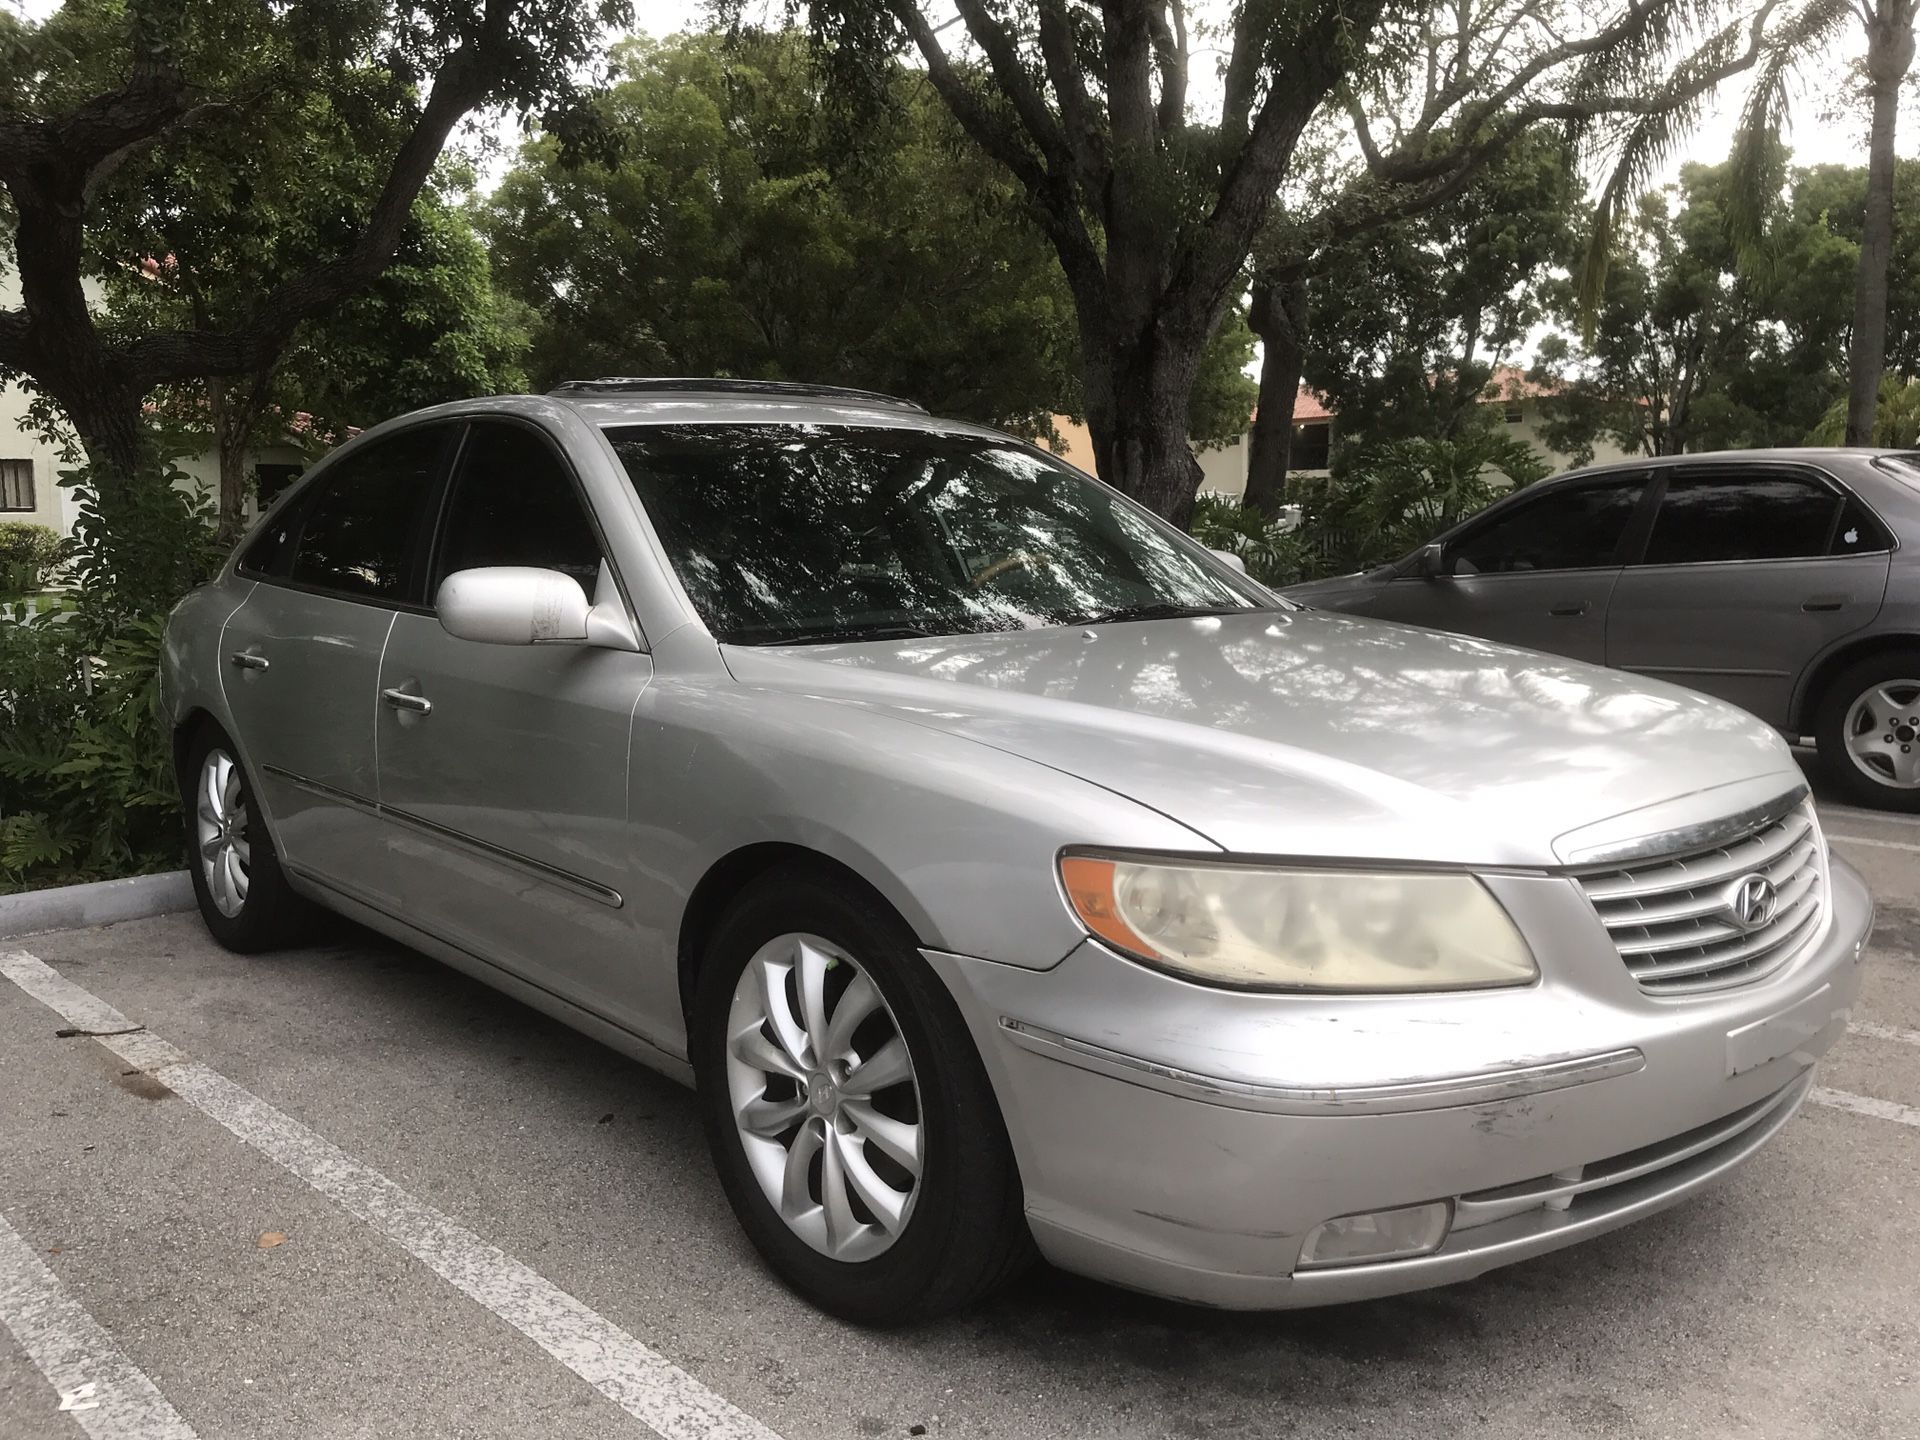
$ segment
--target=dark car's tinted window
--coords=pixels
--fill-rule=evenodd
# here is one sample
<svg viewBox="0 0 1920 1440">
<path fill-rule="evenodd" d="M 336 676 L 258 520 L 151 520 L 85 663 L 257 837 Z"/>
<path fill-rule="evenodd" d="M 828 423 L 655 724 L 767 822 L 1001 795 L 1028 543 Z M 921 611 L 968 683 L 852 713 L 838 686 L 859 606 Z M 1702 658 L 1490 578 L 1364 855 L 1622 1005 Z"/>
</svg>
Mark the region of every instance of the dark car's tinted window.
<svg viewBox="0 0 1920 1440">
<path fill-rule="evenodd" d="M 691 600 L 718 637 L 735 643 L 774 644 L 906 635 L 971 633 L 1101 621 L 1146 620 L 1251 608 L 1251 600 L 1150 519 L 1080 472 L 1010 441 L 905 428 L 788 424 L 637 426 L 608 432 Z"/>
<path fill-rule="evenodd" d="M 1594 568 L 1618 563 L 1616 551 L 1644 491 L 1644 481 L 1636 479 L 1558 489 L 1523 502 L 1448 547 L 1448 557 L 1458 574 L 1497 573 Z"/>
<path fill-rule="evenodd" d="M 317 482 L 321 489 L 307 505 L 290 576 L 295 582 L 358 597 L 397 601 L 414 599 L 411 569 L 429 496 L 449 431 L 446 426 L 430 426 L 403 432 L 346 457 Z"/>
<path fill-rule="evenodd" d="M 1826 554 L 1840 500 L 1832 490 L 1807 477 L 1764 475 L 1680 475 L 1669 478 L 1642 563 L 1656 565 L 1820 556 Z"/>
<path fill-rule="evenodd" d="M 451 489 L 433 581 L 433 590 L 445 576 L 459 570 L 490 566 L 530 566 L 561 571 L 577 579 L 591 596 L 601 560 L 600 544 L 563 462 L 552 446 L 532 430 L 511 423 L 482 421 L 471 427 Z"/>
</svg>

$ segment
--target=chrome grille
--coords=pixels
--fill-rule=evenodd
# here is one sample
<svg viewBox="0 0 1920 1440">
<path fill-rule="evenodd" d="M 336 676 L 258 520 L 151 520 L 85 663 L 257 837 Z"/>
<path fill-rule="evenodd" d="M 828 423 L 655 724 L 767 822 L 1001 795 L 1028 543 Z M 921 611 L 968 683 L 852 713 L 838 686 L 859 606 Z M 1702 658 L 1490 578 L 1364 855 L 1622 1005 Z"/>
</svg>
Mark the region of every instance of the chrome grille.
<svg viewBox="0 0 1920 1440">
<path fill-rule="evenodd" d="M 1826 877 L 1822 841 L 1809 805 L 1805 804 L 1737 841 L 1695 852 L 1581 874 L 1577 877 L 1630 971 L 1644 990 L 1658 994 L 1691 993 L 1755 980 L 1786 961 L 1817 932 L 1824 907 Z M 1772 882 L 1778 898 L 1772 918 L 1751 929 L 1736 922 L 1729 909 L 1733 891 L 1742 878 L 1757 874 Z"/>
</svg>

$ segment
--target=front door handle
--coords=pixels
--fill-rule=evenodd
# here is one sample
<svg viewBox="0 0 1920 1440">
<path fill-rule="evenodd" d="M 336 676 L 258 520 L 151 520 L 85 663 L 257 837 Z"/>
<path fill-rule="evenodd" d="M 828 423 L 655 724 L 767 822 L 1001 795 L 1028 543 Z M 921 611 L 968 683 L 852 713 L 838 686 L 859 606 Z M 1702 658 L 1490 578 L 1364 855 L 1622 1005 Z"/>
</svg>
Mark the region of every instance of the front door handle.
<svg viewBox="0 0 1920 1440">
<path fill-rule="evenodd" d="M 431 713 L 432 704 L 425 696 L 394 688 L 382 691 L 383 698 L 388 705 L 396 709 L 410 711 L 424 715 Z"/>
<path fill-rule="evenodd" d="M 1849 598 L 1845 596 L 1821 595 L 1808 598 L 1801 607 L 1804 612 L 1814 613 L 1839 611 Z"/>
<path fill-rule="evenodd" d="M 1576 617 L 1586 614 L 1590 608 L 1590 602 L 1585 601 L 1575 603 L 1569 602 L 1550 607 L 1549 614 L 1556 617 Z"/>
<path fill-rule="evenodd" d="M 235 652 L 230 655 L 230 662 L 235 666 L 242 669 L 265 670 L 269 668 L 269 660 L 265 656 L 250 652 Z"/>
</svg>

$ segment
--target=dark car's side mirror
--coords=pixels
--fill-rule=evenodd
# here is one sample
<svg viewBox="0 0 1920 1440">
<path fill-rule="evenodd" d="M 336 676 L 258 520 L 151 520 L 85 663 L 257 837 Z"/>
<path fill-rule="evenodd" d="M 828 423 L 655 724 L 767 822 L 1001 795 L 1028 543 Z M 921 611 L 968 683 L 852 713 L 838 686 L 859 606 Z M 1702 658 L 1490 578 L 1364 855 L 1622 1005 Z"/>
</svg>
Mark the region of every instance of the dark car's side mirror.
<svg viewBox="0 0 1920 1440">
<path fill-rule="evenodd" d="M 1445 554 L 1444 546 L 1438 542 L 1430 542 L 1422 547 L 1415 555 L 1411 571 L 1414 576 L 1424 579 L 1435 579 L 1450 576 L 1452 571 Z"/>
</svg>

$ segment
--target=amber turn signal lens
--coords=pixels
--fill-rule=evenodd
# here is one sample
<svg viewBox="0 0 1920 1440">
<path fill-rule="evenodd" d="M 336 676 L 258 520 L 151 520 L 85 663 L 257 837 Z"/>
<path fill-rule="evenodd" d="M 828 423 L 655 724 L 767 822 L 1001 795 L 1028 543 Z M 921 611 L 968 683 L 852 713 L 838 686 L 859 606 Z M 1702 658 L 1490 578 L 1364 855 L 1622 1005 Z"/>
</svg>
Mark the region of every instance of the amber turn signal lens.
<svg viewBox="0 0 1920 1440">
<path fill-rule="evenodd" d="M 1120 916 L 1114 890 L 1116 866 L 1113 861 L 1085 857 L 1070 856 L 1061 858 L 1060 867 L 1063 883 L 1070 902 L 1080 919 L 1093 934 L 1133 954 L 1152 955 L 1154 950 Z"/>
</svg>

